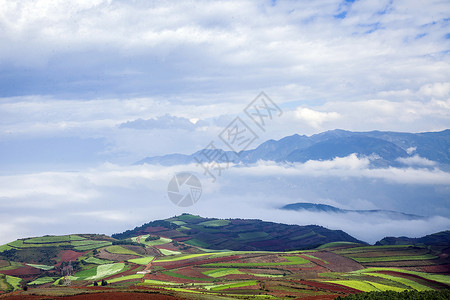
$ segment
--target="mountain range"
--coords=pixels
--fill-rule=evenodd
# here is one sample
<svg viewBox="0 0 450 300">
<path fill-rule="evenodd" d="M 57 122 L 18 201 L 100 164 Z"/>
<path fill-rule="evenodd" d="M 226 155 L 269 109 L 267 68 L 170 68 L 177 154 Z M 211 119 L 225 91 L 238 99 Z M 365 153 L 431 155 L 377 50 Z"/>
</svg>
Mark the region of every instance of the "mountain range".
<svg viewBox="0 0 450 300">
<path fill-rule="evenodd" d="M 424 217 L 422 216 L 389 210 L 382 210 L 378 209 L 370 210 L 355 210 L 343 209 L 335 207 L 330 205 L 311 203 L 306 203 L 303 202 L 299 203 L 294 203 L 285 205 L 280 208 L 286 210 L 303 211 L 318 212 L 335 213 L 339 214 L 348 213 L 356 213 L 364 215 L 381 215 L 397 220 L 415 220 L 424 219 Z"/>
<path fill-rule="evenodd" d="M 391 132 L 374 131 L 368 132 L 355 132 L 336 129 L 309 136 L 295 134 L 278 140 L 269 140 L 261 144 L 255 149 L 242 151 L 238 153 L 220 149 L 210 150 L 210 156 L 223 158 L 225 154 L 228 161 L 235 163 L 254 163 L 260 160 L 268 160 L 278 162 L 305 162 L 309 160 L 329 160 L 339 157 L 345 157 L 356 152 L 357 156 L 366 156 L 371 158 L 371 166 L 378 167 L 394 166 L 399 167 L 413 165 L 432 166 L 436 163 L 450 165 L 450 129 L 438 132 L 413 133 Z M 195 163 L 204 152 L 204 148 L 192 154 L 170 154 L 162 156 L 147 157 L 134 164 L 151 164 L 170 165 Z"/>
</svg>

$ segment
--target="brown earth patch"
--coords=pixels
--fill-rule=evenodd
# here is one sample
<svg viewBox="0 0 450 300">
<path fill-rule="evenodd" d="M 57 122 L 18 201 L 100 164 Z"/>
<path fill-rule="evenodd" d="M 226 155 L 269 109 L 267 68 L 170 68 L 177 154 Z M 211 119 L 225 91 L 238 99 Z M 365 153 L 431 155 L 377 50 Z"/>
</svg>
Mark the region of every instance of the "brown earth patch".
<svg viewBox="0 0 450 300">
<path fill-rule="evenodd" d="M 82 252 L 78 252 L 71 250 L 63 250 L 65 251 L 61 251 L 58 255 L 58 257 L 56 260 L 60 262 L 54 266 L 59 266 L 63 262 L 75 261 L 77 258 L 82 256 L 88 252 L 89 251 Z"/>
<path fill-rule="evenodd" d="M 323 267 L 333 272 L 349 272 L 364 269 L 364 266 L 357 262 L 353 260 L 337 254 L 331 252 L 325 251 L 319 251 L 310 254 L 314 256 L 328 262 L 328 264 L 321 263 Z"/>
<path fill-rule="evenodd" d="M 115 254 L 107 252 L 105 249 L 100 249 L 99 254 L 95 256 L 101 259 L 103 259 L 117 261 L 125 261 L 129 259 L 140 258 L 140 256 L 124 254 Z"/>
<path fill-rule="evenodd" d="M 154 293 L 128 292 L 99 292 L 97 293 L 82 294 L 73 296 L 51 296 L 51 299 L 56 299 L 79 300 L 87 299 L 106 300 L 124 300 L 135 299 L 139 300 L 144 299 L 169 300 L 174 299 L 180 299 L 173 296 Z M 17 295 L 6 296 L 2 296 L 6 299 L 15 300 L 30 300 L 45 299 L 49 299 L 48 297 L 36 295 L 22 294 L 15 294 Z"/>
<path fill-rule="evenodd" d="M 38 269 L 30 266 L 25 266 L 20 268 L 11 270 L 6 270 L 0 271 L 0 273 L 2 273 L 6 275 L 14 276 L 24 278 L 28 278 L 36 276 L 34 275 L 39 275 L 41 272 L 42 271 Z"/>
<path fill-rule="evenodd" d="M 300 280 L 298 281 L 293 281 L 304 285 L 305 285 L 313 287 L 318 289 L 327 291 L 343 293 L 349 294 L 362 293 L 359 290 L 343 286 L 336 284 L 320 282 L 305 280 Z"/>
<path fill-rule="evenodd" d="M 442 265 L 426 266 L 423 266 L 421 269 L 425 272 L 436 273 L 440 273 L 446 275 L 450 275 L 450 264 L 446 264 Z"/>
<path fill-rule="evenodd" d="M 449 285 L 422 277 L 414 274 L 411 274 L 393 271 L 378 271 L 375 273 L 379 273 L 409 279 L 417 282 L 421 284 L 424 284 L 433 288 L 440 289 L 449 289 L 450 287 Z"/>
</svg>

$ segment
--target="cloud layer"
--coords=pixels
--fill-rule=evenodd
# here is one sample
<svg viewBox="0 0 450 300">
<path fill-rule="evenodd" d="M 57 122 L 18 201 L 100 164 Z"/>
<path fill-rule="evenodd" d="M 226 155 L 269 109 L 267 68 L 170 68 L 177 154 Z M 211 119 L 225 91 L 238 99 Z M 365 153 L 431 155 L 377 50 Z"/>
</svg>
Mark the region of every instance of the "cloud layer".
<svg viewBox="0 0 450 300">
<path fill-rule="evenodd" d="M 405 235 L 415 237 L 446 229 L 450 224 L 448 208 L 443 208 L 450 194 L 449 173 L 436 169 L 369 169 L 367 159 L 352 156 L 326 161 L 309 161 L 305 163 L 283 166 L 268 162 L 260 162 L 253 166 L 236 166 L 225 170 L 215 183 L 202 174 L 202 169 L 194 165 L 186 165 L 167 167 L 147 165 L 127 167 L 107 164 L 80 172 L 47 172 L 0 176 L 0 216 L 1 222 L 0 243 L 26 236 L 80 232 L 101 232 L 110 234 L 128 229 L 152 220 L 165 218 L 185 211 L 209 217 L 223 217 L 256 218 L 271 221 L 304 225 L 316 224 L 335 229 L 341 229 L 358 238 L 372 243 L 388 235 Z M 377 215 L 366 217 L 353 213 L 343 214 L 329 214 L 278 210 L 283 205 L 296 202 L 325 203 L 348 209 L 386 209 L 427 216 L 427 220 L 391 220 L 389 216 Z M 172 204 L 167 195 L 167 186 L 174 173 L 188 171 L 195 173 L 202 182 L 203 189 L 202 198 L 194 206 L 183 209 Z"/>
</svg>

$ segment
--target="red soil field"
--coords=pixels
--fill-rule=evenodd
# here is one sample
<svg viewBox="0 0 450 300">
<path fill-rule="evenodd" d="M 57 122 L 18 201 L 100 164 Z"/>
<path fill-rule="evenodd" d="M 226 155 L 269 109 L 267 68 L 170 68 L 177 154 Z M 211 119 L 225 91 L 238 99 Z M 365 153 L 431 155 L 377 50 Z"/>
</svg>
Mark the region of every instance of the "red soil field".
<svg viewBox="0 0 450 300">
<path fill-rule="evenodd" d="M 447 275 L 450 275 L 450 264 L 443 264 L 445 265 L 424 266 L 420 268 L 425 272 L 435 273 L 439 273 Z"/>
<path fill-rule="evenodd" d="M 347 294 L 362 293 L 359 290 L 339 285 L 336 284 L 319 282 L 303 280 L 295 280 L 292 282 L 296 282 L 305 285 L 324 290 L 335 292 L 345 293 Z"/>
<path fill-rule="evenodd" d="M 190 277 L 201 278 L 210 279 L 212 278 L 201 273 L 202 270 L 200 270 L 194 269 L 190 267 L 186 267 L 176 271 L 176 273 L 186 276 Z"/>
<path fill-rule="evenodd" d="M 25 266 L 20 268 L 12 270 L 6 270 L 0 271 L 0 273 L 6 274 L 7 275 L 19 277 L 23 278 L 27 277 L 32 277 L 35 275 L 36 275 L 40 274 L 41 270 L 34 268 L 30 266 Z"/>
<path fill-rule="evenodd" d="M 88 252 L 89 251 L 82 252 L 78 252 L 71 250 L 63 250 L 65 251 L 61 251 L 58 256 L 59 263 L 54 266 L 60 266 L 63 261 L 65 262 L 74 261 L 79 257 L 80 257 Z"/>
<path fill-rule="evenodd" d="M 432 286 L 437 287 L 444 289 L 449 289 L 450 287 L 449 285 L 432 280 L 421 277 L 417 275 L 393 271 L 378 271 L 375 273 L 378 273 L 400 277 L 406 278 L 412 280 L 417 279 L 423 282 L 425 282 L 432 285 Z"/>
<path fill-rule="evenodd" d="M 167 269 L 171 269 L 180 268 L 184 267 L 210 263 L 224 262 L 238 259 L 241 257 L 236 255 L 234 256 L 222 257 L 218 258 L 208 259 L 204 259 L 193 261 L 185 262 L 181 261 L 177 263 L 176 261 L 172 262 L 161 263 L 155 262 L 154 265 L 158 265 L 162 266 Z"/>
<path fill-rule="evenodd" d="M 124 300 L 135 299 L 139 300 L 144 299 L 169 300 L 174 299 L 180 299 L 173 296 L 153 293 L 127 292 L 101 292 L 99 293 L 83 294 L 81 295 L 56 297 L 52 296 L 51 299 L 56 299 L 79 300 L 87 299 L 114 300 Z M 26 300 L 30 299 L 31 300 L 43 299 L 46 297 L 34 295 L 18 294 L 5 297 L 4 299 L 15 300 L 20 300 L 24 299 Z"/>
<path fill-rule="evenodd" d="M 109 280 L 115 278 L 124 276 L 129 275 L 135 275 L 139 268 L 142 269 L 144 268 L 144 266 L 138 265 L 133 265 L 130 269 L 124 272 L 118 273 L 120 274 L 115 274 L 111 276 L 105 278 L 105 280 Z"/>
<path fill-rule="evenodd" d="M 178 283 L 182 284 L 185 283 L 189 283 L 196 282 L 198 281 L 194 281 L 186 279 L 174 277 L 160 273 L 159 271 L 158 273 L 146 274 L 144 277 L 144 279 L 149 279 L 153 280 L 166 281 Z"/>
</svg>

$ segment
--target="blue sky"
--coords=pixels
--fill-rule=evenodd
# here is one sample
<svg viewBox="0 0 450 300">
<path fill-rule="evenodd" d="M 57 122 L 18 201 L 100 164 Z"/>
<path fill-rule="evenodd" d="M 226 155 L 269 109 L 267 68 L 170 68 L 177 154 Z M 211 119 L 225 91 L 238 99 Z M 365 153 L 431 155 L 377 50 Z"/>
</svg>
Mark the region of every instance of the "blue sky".
<svg viewBox="0 0 450 300">
<path fill-rule="evenodd" d="M 31 223 L 48 224 L 48 214 L 55 214 L 75 203 L 88 205 L 106 197 L 105 183 L 91 183 L 93 174 L 105 176 L 120 165 L 138 178 L 141 171 L 127 169 L 130 164 L 147 156 L 171 153 L 190 153 L 205 147 L 263 90 L 283 109 L 283 116 L 272 123 L 254 146 L 270 138 L 279 138 L 296 133 L 309 135 L 336 128 L 359 131 L 380 130 L 413 132 L 436 131 L 450 128 L 450 3 L 444 0 L 416 1 L 122 1 L 0 1 L 0 202 L 8 216 L 3 215 L 5 230 L 0 233 L 0 241 L 55 229 L 54 224 L 34 232 Z M 110 207 L 107 214 L 118 217 L 104 220 L 120 220 L 134 226 L 147 219 L 144 215 L 134 219 L 118 208 Z M 19 213 L 32 197 L 49 209 L 33 215 Z M 12 190 L 11 181 L 25 184 L 41 182 L 49 190 L 31 189 L 22 194 L 20 184 Z M 126 187 L 122 195 L 142 195 L 142 190 Z M 101 214 L 101 210 L 78 212 L 82 214 Z M 414 181 L 424 175 L 414 173 L 409 178 Z M 166 179 L 171 170 L 162 170 L 161 177 Z M 60 227 L 66 233 L 74 224 Z M 72 192 L 80 189 L 87 192 L 77 194 Z M 430 177 L 445 175 L 438 172 Z M 444 180 L 440 187 L 449 184 Z M 177 211 L 167 210 L 169 215 Z"/>
</svg>

